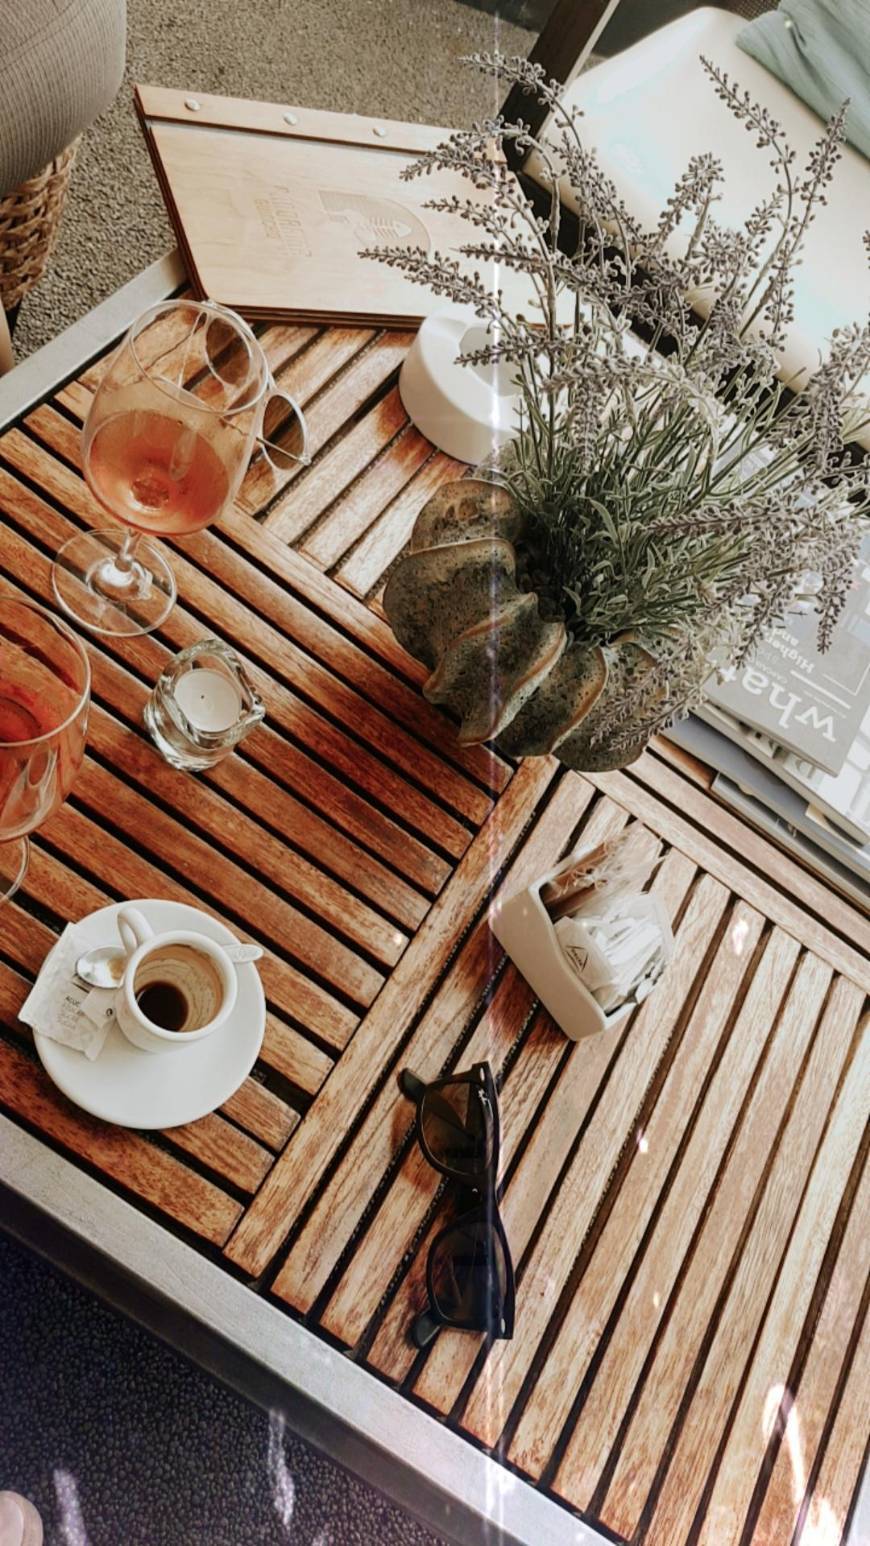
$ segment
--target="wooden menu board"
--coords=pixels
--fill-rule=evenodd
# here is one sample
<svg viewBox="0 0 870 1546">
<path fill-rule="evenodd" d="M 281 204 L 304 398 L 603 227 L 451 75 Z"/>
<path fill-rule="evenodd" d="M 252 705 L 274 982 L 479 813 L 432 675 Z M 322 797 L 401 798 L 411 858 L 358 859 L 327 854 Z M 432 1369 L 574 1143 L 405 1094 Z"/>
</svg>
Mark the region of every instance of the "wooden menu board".
<svg viewBox="0 0 870 1546">
<path fill-rule="evenodd" d="M 465 221 L 423 207 L 433 197 L 457 192 L 465 199 L 484 196 L 458 175 L 438 173 L 403 183 L 400 172 L 423 151 L 434 149 L 450 131 L 434 127 L 141 86 L 136 87 L 136 104 L 162 190 L 194 288 L 200 296 L 221 301 L 253 319 L 267 318 L 406 326 L 417 324 L 443 301 L 390 267 L 358 257 L 362 249 L 378 245 L 418 247 L 452 254 L 474 234 Z"/>
</svg>

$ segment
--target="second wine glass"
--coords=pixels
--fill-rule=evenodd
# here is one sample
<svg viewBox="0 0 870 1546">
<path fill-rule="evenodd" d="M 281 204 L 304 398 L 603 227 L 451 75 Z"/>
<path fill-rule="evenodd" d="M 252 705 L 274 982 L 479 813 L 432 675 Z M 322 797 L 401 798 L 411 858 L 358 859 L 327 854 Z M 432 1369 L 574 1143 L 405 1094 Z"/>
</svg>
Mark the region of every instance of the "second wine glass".
<svg viewBox="0 0 870 1546">
<path fill-rule="evenodd" d="M 3 593 L 0 597 L 0 903 L 13 896 L 25 875 L 28 859 L 27 835 L 47 821 L 68 795 L 84 755 L 90 697 L 90 666 L 86 650 L 67 625 L 33 602 Z"/>
<path fill-rule="evenodd" d="M 307 460 L 304 422 L 297 405 L 274 385 L 265 356 L 253 332 L 239 316 L 216 303 L 184 300 L 160 303 L 135 321 L 99 382 L 83 431 L 83 472 L 93 496 L 125 529 L 92 530 L 75 535 L 58 552 L 52 572 L 54 591 L 64 609 L 91 630 L 108 636 L 148 633 L 166 619 L 177 593 L 169 561 L 152 537 L 192 534 L 217 519 L 238 490 L 256 442 L 262 445 L 278 469 Z"/>
</svg>

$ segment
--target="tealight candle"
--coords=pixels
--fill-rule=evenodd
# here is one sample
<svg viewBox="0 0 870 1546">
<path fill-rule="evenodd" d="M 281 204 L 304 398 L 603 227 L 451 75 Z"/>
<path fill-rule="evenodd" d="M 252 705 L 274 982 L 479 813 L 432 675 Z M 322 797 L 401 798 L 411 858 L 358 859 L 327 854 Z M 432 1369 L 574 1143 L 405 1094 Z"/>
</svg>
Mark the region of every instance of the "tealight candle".
<svg viewBox="0 0 870 1546">
<path fill-rule="evenodd" d="M 229 754 L 249 730 L 264 718 L 264 707 L 252 686 L 239 659 L 229 647 L 215 639 L 206 639 L 181 652 L 160 677 L 144 710 L 145 723 L 155 743 L 166 761 L 179 769 L 194 771 L 210 767 Z"/>
<path fill-rule="evenodd" d="M 176 680 L 174 691 L 175 700 L 189 722 L 195 729 L 214 733 L 227 730 L 236 723 L 242 712 L 242 700 L 240 690 L 230 678 L 208 668 L 190 669 Z"/>
</svg>

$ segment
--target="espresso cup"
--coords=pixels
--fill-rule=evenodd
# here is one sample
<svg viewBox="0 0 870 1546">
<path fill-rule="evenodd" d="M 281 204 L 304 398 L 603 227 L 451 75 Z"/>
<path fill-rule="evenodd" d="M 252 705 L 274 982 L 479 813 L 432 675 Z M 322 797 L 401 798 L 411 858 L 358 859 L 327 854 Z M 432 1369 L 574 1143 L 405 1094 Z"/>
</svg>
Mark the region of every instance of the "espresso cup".
<svg viewBox="0 0 870 1546">
<path fill-rule="evenodd" d="M 174 930 L 156 933 L 143 915 L 136 907 L 122 907 L 117 916 L 117 925 L 127 957 L 124 973 L 115 1001 L 116 1018 L 124 1035 L 140 1049 L 152 1052 L 187 1046 L 209 1035 L 225 1022 L 234 1007 L 237 991 L 237 969 L 219 944 L 202 934 L 188 930 Z"/>
</svg>

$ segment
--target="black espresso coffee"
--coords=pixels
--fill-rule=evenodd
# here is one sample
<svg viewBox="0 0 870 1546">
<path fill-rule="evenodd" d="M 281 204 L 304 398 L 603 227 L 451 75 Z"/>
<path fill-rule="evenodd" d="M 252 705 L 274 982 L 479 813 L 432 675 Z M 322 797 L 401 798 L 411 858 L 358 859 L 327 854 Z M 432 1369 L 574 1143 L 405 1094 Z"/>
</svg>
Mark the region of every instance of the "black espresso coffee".
<svg viewBox="0 0 870 1546">
<path fill-rule="evenodd" d="M 188 1001 L 184 993 L 172 982 L 156 980 L 145 984 L 136 994 L 136 1001 L 142 1014 L 155 1025 L 166 1031 L 180 1032 L 184 1028 L 189 1015 Z"/>
</svg>

